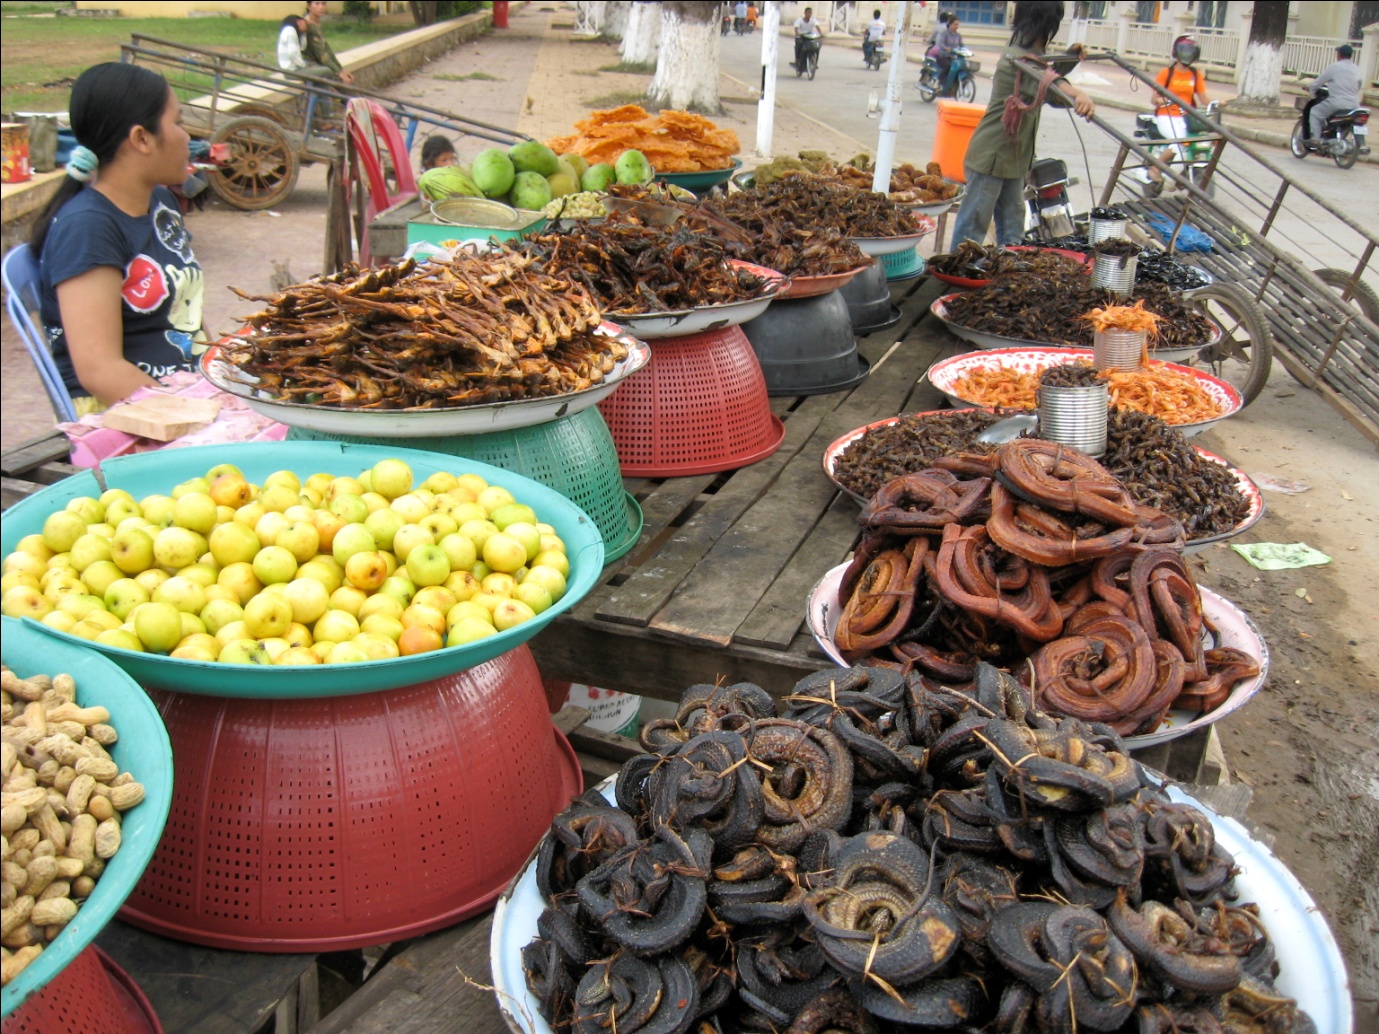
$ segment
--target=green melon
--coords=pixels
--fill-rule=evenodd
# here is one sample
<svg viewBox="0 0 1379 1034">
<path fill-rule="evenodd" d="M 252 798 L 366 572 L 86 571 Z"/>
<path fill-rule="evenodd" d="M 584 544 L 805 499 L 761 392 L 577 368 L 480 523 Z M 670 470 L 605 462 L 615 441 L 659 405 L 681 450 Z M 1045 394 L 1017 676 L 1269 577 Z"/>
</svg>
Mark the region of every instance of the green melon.
<svg viewBox="0 0 1379 1034">
<path fill-rule="evenodd" d="M 479 153 L 471 164 L 471 178 L 487 198 L 499 198 L 512 188 L 516 173 L 514 166 L 508 155 L 498 148 L 489 148 Z"/>
</svg>

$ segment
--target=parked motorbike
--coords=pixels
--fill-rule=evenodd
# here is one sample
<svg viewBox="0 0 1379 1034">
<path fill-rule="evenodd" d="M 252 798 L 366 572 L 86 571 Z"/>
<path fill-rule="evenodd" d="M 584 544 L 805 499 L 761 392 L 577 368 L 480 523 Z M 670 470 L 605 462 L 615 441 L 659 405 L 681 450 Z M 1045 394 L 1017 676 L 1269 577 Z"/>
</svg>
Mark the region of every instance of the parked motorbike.
<svg viewBox="0 0 1379 1034">
<path fill-rule="evenodd" d="M 961 101 L 972 103 L 976 96 L 975 74 L 981 66 L 972 60 L 972 51 L 964 46 L 951 51 L 953 89 L 952 96 Z M 924 102 L 932 102 L 938 95 L 946 96 L 937 58 L 926 55 L 917 87 Z"/>
<path fill-rule="evenodd" d="M 872 70 L 879 70 L 885 59 L 883 44 L 881 40 L 873 41 L 864 36 L 862 46 L 864 65 Z"/>
<path fill-rule="evenodd" d="M 1032 165 L 1028 175 L 1025 196 L 1027 204 L 1026 238 L 1033 240 L 1049 240 L 1070 235 L 1075 232 L 1072 204 L 1067 191 L 1070 182 L 1065 161 L 1057 159 L 1038 159 Z"/>
<path fill-rule="evenodd" d="M 813 81 L 817 70 L 818 60 L 822 45 L 822 38 L 816 35 L 800 36 L 800 59 L 794 65 L 798 77 L 806 75 Z"/>
<path fill-rule="evenodd" d="M 1136 126 L 1133 135 L 1157 155 L 1166 148 L 1171 151 L 1165 163 L 1211 197 L 1215 192 L 1215 183 L 1204 178 L 1214 150 L 1210 127 L 1184 115 L 1162 115 L 1155 113 L 1141 113 L 1136 116 Z M 1128 175 L 1139 184 L 1147 196 L 1157 197 L 1164 189 L 1164 180 L 1152 177 L 1150 165 L 1133 169 Z M 1214 119 L 1219 109 L 1218 101 L 1210 101 L 1202 111 Z M 1162 148 L 1152 145 L 1161 141 L 1174 141 Z"/>
<path fill-rule="evenodd" d="M 1304 138 L 1305 120 L 1309 119 L 1312 104 L 1328 97 L 1330 92 L 1323 87 L 1311 98 L 1297 98 L 1295 103 L 1302 111 L 1290 137 L 1290 149 L 1295 158 L 1301 159 L 1314 152 L 1331 157 L 1340 168 L 1349 169 L 1356 163 L 1361 155 L 1369 153 L 1367 126 L 1370 110 L 1363 107 L 1339 110 L 1331 114 L 1323 127 L 1320 140 Z"/>
</svg>

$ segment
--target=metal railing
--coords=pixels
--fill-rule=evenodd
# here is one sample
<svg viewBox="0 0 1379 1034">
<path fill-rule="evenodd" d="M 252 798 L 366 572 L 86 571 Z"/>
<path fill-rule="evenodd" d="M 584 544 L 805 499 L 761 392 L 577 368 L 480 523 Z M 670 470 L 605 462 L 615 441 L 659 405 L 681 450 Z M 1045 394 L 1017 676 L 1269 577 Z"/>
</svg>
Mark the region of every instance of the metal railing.
<svg viewBox="0 0 1379 1034">
<path fill-rule="evenodd" d="M 1336 60 L 1335 49 L 1343 43 L 1350 43 L 1357 55 L 1361 52 L 1363 40 L 1348 40 L 1314 36 L 1288 36 L 1282 49 L 1283 67 L 1285 72 L 1303 75 L 1317 75 Z"/>
</svg>

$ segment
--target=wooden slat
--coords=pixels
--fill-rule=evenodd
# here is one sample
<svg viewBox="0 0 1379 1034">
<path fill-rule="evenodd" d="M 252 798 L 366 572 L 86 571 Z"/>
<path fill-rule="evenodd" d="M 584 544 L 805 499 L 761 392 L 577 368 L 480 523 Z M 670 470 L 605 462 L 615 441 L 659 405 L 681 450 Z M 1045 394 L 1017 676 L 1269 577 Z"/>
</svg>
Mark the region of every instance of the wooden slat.
<svg viewBox="0 0 1379 1034">
<path fill-rule="evenodd" d="M 48 433 L 20 444 L 0 455 L 0 471 L 9 476 L 15 476 L 25 474 L 46 463 L 61 463 L 65 465 L 71 449 L 66 438 L 61 432 L 55 429 Z"/>
<path fill-rule="evenodd" d="M 114 920 L 98 936 L 95 942 L 135 979 L 152 1004 L 166 1034 L 256 1034 L 305 973 L 315 967 L 315 954 L 254 954 L 223 951 L 166 939 Z"/>
</svg>

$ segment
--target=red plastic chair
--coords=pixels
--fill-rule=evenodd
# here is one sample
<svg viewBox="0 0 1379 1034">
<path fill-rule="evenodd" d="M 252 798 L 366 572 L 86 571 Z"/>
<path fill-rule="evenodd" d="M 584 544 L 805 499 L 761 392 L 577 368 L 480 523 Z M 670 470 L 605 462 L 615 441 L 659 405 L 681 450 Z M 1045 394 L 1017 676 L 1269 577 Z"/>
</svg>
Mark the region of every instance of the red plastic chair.
<svg viewBox="0 0 1379 1034">
<path fill-rule="evenodd" d="M 363 207 L 362 222 L 356 227 L 361 263 L 371 264 L 367 228 L 377 214 L 392 206 L 416 197 L 418 193 L 406 144 L 398 127 L 386 110 L 375 101 L 356 97 L 347 104 L 345 124 L 354 156 L 349 173 L 351 194 L 357 185 L 367 186 L 368 197 Z"/>
</svg>

